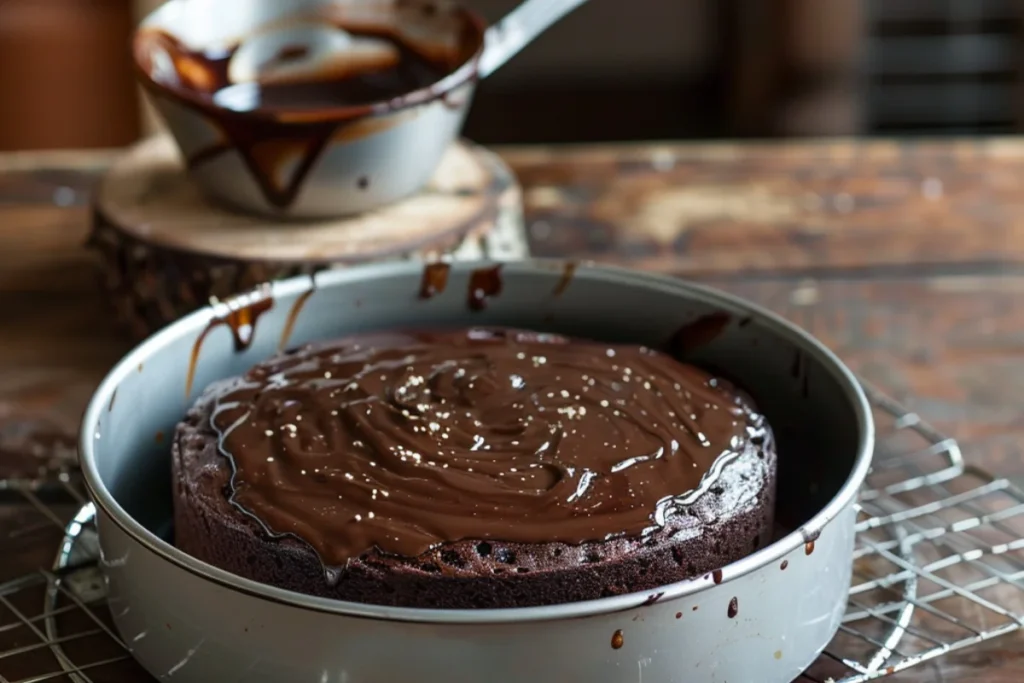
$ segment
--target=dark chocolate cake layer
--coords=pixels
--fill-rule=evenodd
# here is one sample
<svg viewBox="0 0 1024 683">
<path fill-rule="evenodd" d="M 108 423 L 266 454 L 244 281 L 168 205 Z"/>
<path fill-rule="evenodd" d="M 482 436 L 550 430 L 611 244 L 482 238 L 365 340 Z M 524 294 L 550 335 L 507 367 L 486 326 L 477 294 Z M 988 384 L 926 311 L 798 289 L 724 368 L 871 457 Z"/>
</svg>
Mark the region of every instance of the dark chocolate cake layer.
<svg viewBox="0 0 1024 683">
<path fill-rule="evenodd" d="M 250 579 L 304 593 L 366 603 L 437 608 L 488 608 L 553 604 L 646 590 L 707 573 L 749 554 L 769 537 L 773 517 L 776 455 L 770 428 L 740 391 L 696 368 L 649 349 L 511 330 L 476 329 L 440 332 L 396 332 L 354 337 L 301 349 L 267 360 L 242 377 L 210 386 L 178 428 L 173 447 L 176 545 L 197 558 Z"/>
</svg>

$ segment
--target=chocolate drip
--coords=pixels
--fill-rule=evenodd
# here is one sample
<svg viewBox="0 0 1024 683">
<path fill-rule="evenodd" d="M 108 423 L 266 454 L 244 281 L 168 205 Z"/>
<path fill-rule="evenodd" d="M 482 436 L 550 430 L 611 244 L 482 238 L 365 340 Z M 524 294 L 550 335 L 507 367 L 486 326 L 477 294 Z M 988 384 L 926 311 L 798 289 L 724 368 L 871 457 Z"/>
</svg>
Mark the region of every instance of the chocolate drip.
<svg viewBox="0 0 1024 683">
<path fill-rule="evenodd" d="M 621 536 L 640 537 L 661 527 L 709 488 L 732 459 L 756 446 L 750 438 L 765 433 L 764 421 L 740 397 L 707 373 L 648 348 L 574 340 L 552 334 L 500 329 L 473 329 L 454 331 L 382 332 L 304 348 L 259 364 L 217 398 L 210 423 L 219 436 L 219 449 L 232 463 L 231 501 L 274 535 L 292 535 L 310 544 L 328 570 L 372 550 L 413 558 L 442 543 L 486 539 L 506 542 L 578 544 Z"/>
<path fill-rule="evenodd" d="M 447 263 L 439 262 L 427 264 L 424 268 L 422 276 L 419 294 L 421 299 L 429 299 L 444 292 L 447 282 L 451 266 Z"/>
<path fill-rule="evenodd" d="M 186 396 L 191 394 L 200 353 L 204 342 L 210 332 L 220 326 L 226 326 L 230 329 L 233 339 L 236 352 L 242 351 L 248 348 L 252 341 L 258 319 L 262 314 L 273 308 L 274 303 L 273 298 L 265 291 L 259 294 L 257 299 L 249 303 L 233 305 L 226 315 L 212 319 L 201 333 L 194 343 L 191 351 L 185 391 Z"/>
<path fill-rule="evenodd" d="M 674 356 L 682 358 L 715 340 L 724 330 L 729 323 L 731 318 L 727 313 L 717 312 L 702 316 L 684 325 L 677 330 L 669 341 L 667 347 Z"/>
<path fill-rule="evenodd" d="M 552 296 L 557 297 L 562 295 L 567 289 L 573 280 L 577 266 L 576 262 L 567 262 L 564 267 L 562 275 L 552 292 Z"/>
<path fill-rule="evenodd" d="M 308 300 L 316 290 L 316 286 L 315 279 L 312 279 L 312 287 L 308 290 L 302 293 L 295 301 L 289 313 L 283 328 L 278 348 L 281 352 L 286 349 L 293 332 L 299 316 Z"/>
<path fill-rule="evenodd" d="M 467 296 L 467 304 L 471 310 L 482 310 L 486 307 L 488 298 L 501 294 L 503 286 L 501 274 L 501 265 L 475 270 L 471 273 Z"/>
</svg>

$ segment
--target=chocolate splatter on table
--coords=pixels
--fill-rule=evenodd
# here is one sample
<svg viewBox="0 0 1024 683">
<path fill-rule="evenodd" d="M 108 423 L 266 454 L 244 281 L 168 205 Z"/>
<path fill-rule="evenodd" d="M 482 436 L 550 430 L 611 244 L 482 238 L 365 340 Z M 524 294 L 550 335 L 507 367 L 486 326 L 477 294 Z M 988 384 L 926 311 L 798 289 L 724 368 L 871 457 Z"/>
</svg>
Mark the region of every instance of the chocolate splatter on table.
<svg viewBox="0 0 1024 683">
<path fill-rule="evenodd" d="M 621 264 L 694 278 L 760 302 L 808 328 L 864 376 L 961 441 L 970 461 L 1003 474 L 1024 479 L 1024 269 L 1024 142 L 1005 139 L 930 142 L 852 141 L 763 144 L 644 145 L 499 149 L 518 174 L 525 191 L 526 212 L 533 254 Z M 95 279 L 93 255 L 81 247 L 88 230 L 90 192 L 115 152 L 0 155 L 0 418 L 72 434 L 93 387 L 129 345 L 110 325 Z M 1024 632 L 946 657 L 896 677 L 902 681 L 1017 681 L 1024 677 Z M 4 575 L 29 557 L 4 558 Z M 31 443 L 53 443 L 55 437 L 40 436 Z"/>
</svg>

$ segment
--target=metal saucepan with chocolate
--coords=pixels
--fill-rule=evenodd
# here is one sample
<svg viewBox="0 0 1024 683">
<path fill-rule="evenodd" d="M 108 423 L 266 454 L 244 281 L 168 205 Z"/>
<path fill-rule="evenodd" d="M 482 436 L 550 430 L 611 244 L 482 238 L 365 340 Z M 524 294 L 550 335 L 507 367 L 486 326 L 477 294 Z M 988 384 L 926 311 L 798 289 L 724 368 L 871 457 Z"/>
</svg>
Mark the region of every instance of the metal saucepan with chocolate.
<svg viewBox="0 0 1024 683">
<path fill-rule="evenodd" d="M 426 183 L 460 129 L 477 81 L 496 70 L 542 31 L 585 0 L 527 0 L 490 29 L 474 12 L 446 0 L 170 0 L 143 21 L 134 37 L 134 55 L 140 79 L 176 139 L 192 177 L 208 197 L 246 211 L 293 218 L 341 216 L 363 212 L 390 203 L 416 192 Z"/>
</svg>

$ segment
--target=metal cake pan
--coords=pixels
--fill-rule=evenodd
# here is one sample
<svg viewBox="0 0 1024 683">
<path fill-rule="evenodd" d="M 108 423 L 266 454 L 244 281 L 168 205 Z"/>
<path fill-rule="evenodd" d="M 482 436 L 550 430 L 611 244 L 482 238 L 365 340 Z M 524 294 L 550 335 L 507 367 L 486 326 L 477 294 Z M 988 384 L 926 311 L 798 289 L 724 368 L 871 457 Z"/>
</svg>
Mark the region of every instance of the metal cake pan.
<svg viewBox="0 0 1024 683">
<path fill-rule="evenodd" d="M 429 299 L 419 298 L 423 266 L 415 263 L 374 264 L 284 281 L 196 312 L 151 337 L 122 360 L 101 384 L 86 411 L 81 436 L 81 463 L 97 513 L 102 555 L 116 627 L 137 659 L 155 676 L 196 683 L 214 681 L 393 683 L 416 680 L 455 683 L 583 682 L 594 683 L 713 681 L 772 683 L 793 680 L 821 651 L 839 628 L 850 584 L 857 493 L 869 469 L 874 433 L 868 402 L 854 377 L 832 353 L 803 331 L 771 313 L 735 297 L 681 280 L 606 267 L 529 260 L 500 266 L 501 289 L 480 311 L 469 307 L 471 274 L 494 264 L 453 263 L 443 292 Z M 171 545 L 171 485 L 168 437 L 198 392 L 215 379 L 238 374 L 282 347 L 353 332 L 392 327 L 489 324 L 538 328 L 615 341 L 660 344 L 682 326 L 711 314 L 724 323 L 686 357 L 729 376 L 751 394 L 776 431 L 779 446 L 778 521 L 790 530 L 768 546 L 716 573 L 647 592 L 545 607 L 448 611 L 382 607 L 310 597 L 251 582 L 193 559 Z"/>
</svg>

